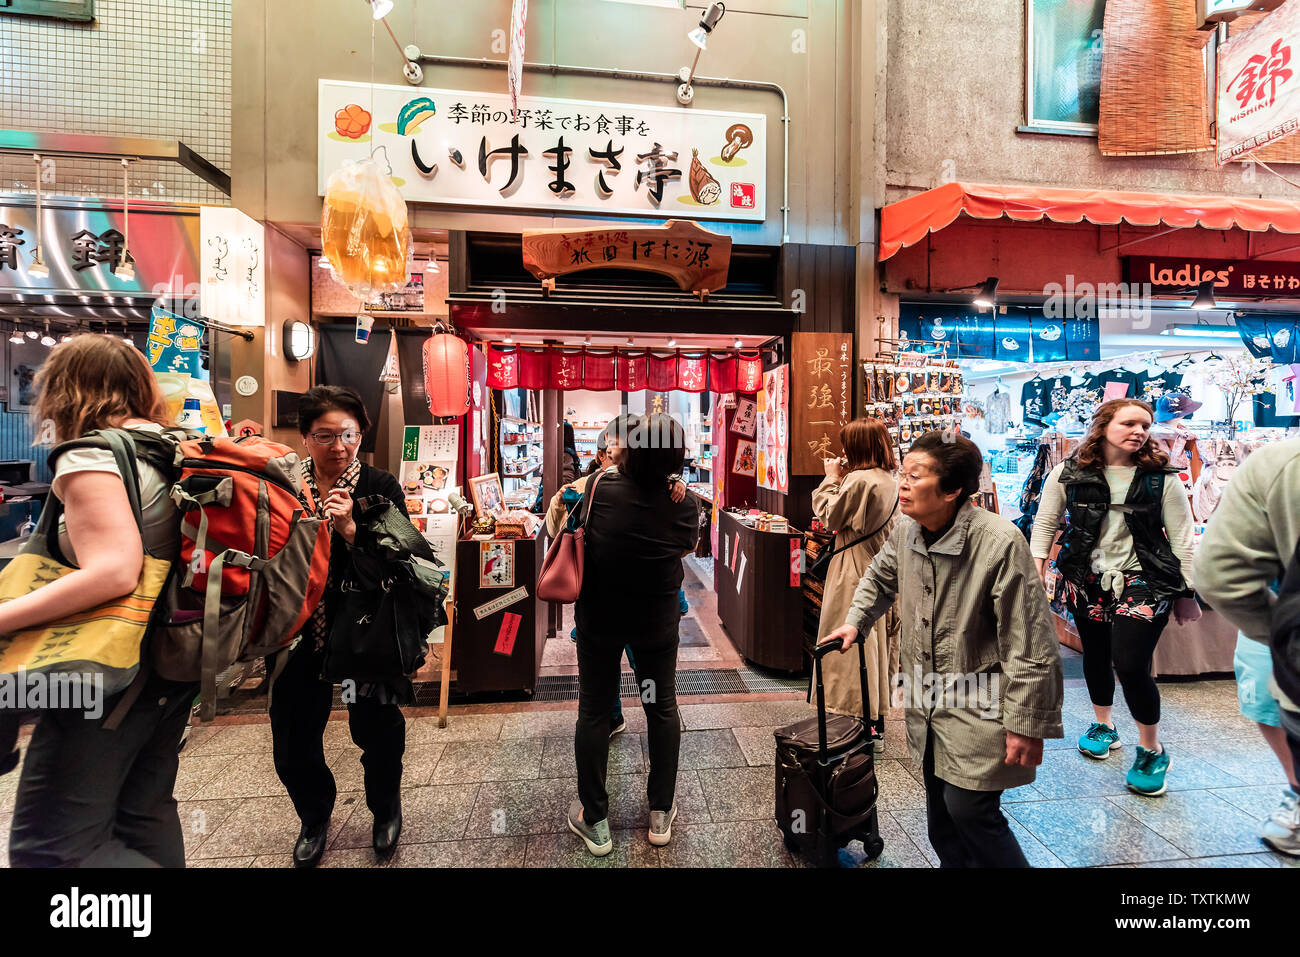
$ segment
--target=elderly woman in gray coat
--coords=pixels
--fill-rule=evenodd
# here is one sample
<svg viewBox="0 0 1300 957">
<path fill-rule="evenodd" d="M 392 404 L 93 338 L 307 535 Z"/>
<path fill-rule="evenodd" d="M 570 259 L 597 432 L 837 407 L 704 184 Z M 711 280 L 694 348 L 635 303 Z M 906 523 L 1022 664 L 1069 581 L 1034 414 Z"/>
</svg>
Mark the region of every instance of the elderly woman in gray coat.
<svg viewBox="0 0 1300 957">
<path fill-rule="evenodd" d="M 986 867 L 1029 866 L 1000 809 L 1001 791 L 1033 782 L 1045 737 L 1062 738 L 1063 682 L 1058 643 L 1046 596 L 1023 535 L 1010 522 L 968 501 L 977 489 L 983 460 L 977 446 L 959 435 L 933 432 L 918 438 L 904 459 L 898 489 L 903 516 L 859 583 L 844 625 L 824 639 L 841 641 L 844 651 L 898 599 L 902 610 L 901 671 L 909 749 L 923 765 L 929 838 L 944 867 Z"/>
</svg>

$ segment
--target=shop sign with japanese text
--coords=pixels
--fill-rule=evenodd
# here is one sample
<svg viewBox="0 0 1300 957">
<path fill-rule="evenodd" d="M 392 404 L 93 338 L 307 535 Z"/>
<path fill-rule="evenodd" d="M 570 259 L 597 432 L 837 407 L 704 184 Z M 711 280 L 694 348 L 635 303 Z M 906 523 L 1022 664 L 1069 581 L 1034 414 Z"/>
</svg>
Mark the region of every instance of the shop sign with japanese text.
<svg viewBox="0 0 1300 957">
<path fill-rule="evenodd" d="M 854 377 L 852 335 L 848 333 L 793 333 L 792 362 L 791 416 L 793 425 L 791 441 L 791 473 L 797 475 L 824 475 L 824 459 L 841 456 L 840 431 L 852 418 L 853 390 Z"/>
<path fill-rule="evenodd" d="M 43 262 L 49 267 L 49 277 L 31 276 L 30 267 L 37 242 L 36 217 L 34 206 L 0 206 L 0 289 L 31 290 L 54 293 L 141 293 L 191 295 L 199 290 L 199 220 L 197 216 L 158 212 L 131 207 L 129 252 L 134 269 L 133 278 L 120 271 L 126 254 L 125 223 L 120 209 L 45 206 L 42 212 L 40 244 Z"/>
<path fill-rule="evenodd" d="M 201 234 L 202 309 L 207 318 L 229 325 L 260 326 L 265 325 L 265 227 L 234 207 L 202 206 L 200 210 Z"/>
<path fill-rule="evenodd" d="M 1170 257 L 1125 257 L 1125 278 L 1132 285 L 1149 284 L 1154 295 L 1184 295 L 1205 280 L 1214 279 L 1216 295 L 1227 296 L 1300 298 L 1300 262 L 1287 262 L 1264 260 L 1230 260 Z"/>
<path fill-rule="evenodd" d="M 1300 4 L 1287 3 L 1229 41 L 1219 51 L 1217 100 L 1218 134 L 1217 159 L 1220 164 L 1246 159 L 1256 150 L 1300 130 L 1300 61 Z"/>
<path fill-rule="evenodd" d="M 566 212 L 760 222 L 766 217 L 766 119 L 764 115 L 542 97 L 520 96 L 515 111 L 508 94 L 361 84 L 321 79 L 319 83 L 318 176 L 321 196 L 331 173 L 343 164 L 375 155 L 386 162 L 403 197 L 410 202 Z"/>
</svg>

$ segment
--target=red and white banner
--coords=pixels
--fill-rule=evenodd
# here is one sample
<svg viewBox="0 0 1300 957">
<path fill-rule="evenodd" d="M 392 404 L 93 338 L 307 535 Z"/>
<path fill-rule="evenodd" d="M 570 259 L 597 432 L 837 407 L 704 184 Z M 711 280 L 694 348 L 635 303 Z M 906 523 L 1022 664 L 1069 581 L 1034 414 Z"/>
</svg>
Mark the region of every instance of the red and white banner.
<svg viewBox="0 0 1300 957">
<path fill-rule="evenodd" d="M 1262 19 L 1250 29 L 1231 39 L 1219 51 L 1217 106 L 1218 128 L 1217 159 L 1220 165 L 1245 159 L 1256 150 L 1300 130 L 1300 19 L 1300 2 L 1292 0 Z"/>
</svg>

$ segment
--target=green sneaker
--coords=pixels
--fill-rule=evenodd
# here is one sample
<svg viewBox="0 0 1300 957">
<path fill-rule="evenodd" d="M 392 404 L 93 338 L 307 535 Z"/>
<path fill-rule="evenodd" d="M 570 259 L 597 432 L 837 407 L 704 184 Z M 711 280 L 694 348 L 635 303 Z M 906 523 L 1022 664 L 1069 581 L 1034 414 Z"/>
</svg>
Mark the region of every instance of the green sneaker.
<svg viewBox="0 0 1300 957">
<path fill-rule="evenodd" d="M 1126 785 L 1135 792 L 1147 796 L 1158 796 L 1166 792 L 1166 774 L 1171 762 L 1166 750 L 1157 753 L 1138 746 L 1134 765 L 1127 774 Z"/>
<path fill-rule="evenodd" d="M 597 822 L 593 825 L 583 821 L 583 810 L 581 801 L 575 800 L 570 807 L 567 818 L 568 829 L 583 840 L 590 852 L 597 857 L 607 856 L 613 848 L 608 819 Z"/>
<path fill-rule="evenodd" d="M 1113 727 L 1094 721 L 1078 741 L 1078 750 L 1091 758 L 1103 760 L 1109 757 L 1110 751 L 1121 747 L 1121 743 L 1117 732 Z"/>
</svg>

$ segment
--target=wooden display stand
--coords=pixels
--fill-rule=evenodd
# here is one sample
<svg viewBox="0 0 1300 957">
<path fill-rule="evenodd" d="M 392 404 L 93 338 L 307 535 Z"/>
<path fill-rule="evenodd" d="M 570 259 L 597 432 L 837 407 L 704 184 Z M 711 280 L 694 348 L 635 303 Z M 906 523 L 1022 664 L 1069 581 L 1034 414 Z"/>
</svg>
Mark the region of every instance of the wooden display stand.
<svg viewBox="0 0 1300 957">
<path fill-rule="evenodd" d="M 456 562 L 457 573 L 454 628 L 455 638 L 448 660 L 455 671 L 457 692 L 463 694 L 482 692 L 524 692 L 530 694 L 535 690 L 545 646 L 547 605 L 536 598 L 536 578 L 544 557 L 544 535 L 533 538 L 513 540 L 513 584 L 508 587 L 482 588 L 480 582 L 480 545 L 487 544 L 465 539 L 458 543 Z M 480 617 L 475 611 L 495 601 L 509 598 L 518 589 L 524 589 L 526 594 Z"/>
<path fill-rule="evenodd" d="M 792 549 L 796 559 L 802 551 L 802 534 L 793 528 L 787 533 L 762 532 L 744 525 L 731 513 L 718 511 L 718 548 L 715 552 L 715 586 L 721 623 L 742 656 L 761 667 L 788 672 L 802 672 L 804 668 L 803 602 L 800 582 L 792 585 L 791 568 Z"/>
</svg>

